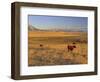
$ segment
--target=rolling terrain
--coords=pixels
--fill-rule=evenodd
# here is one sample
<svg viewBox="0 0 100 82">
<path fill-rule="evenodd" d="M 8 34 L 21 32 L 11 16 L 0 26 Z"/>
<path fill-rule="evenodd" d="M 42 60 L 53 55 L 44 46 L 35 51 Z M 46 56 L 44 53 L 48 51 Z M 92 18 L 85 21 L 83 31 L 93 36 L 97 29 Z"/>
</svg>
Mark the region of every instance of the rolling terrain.
<svg viewBox="0 0 100 82">
<path fill-rule="evenodd" d="M 40 30 L 34 29 L 36 30 L 30 30 L 28 33 L 28 65 L 31 66 L 39 66 L 56 65 L 65 65 L 82 64 L 87 64 L 88 59 L 87 52 L 88 47 L 87 44 L 87 33 L 85 32 L 73 32 L 57 31 L 46 31 Z M 72 45 L 74 42 L 75 43 L 76 48 L 72 50 L 74 51 L 68 51 L 67 45 Z"/>
</svg>

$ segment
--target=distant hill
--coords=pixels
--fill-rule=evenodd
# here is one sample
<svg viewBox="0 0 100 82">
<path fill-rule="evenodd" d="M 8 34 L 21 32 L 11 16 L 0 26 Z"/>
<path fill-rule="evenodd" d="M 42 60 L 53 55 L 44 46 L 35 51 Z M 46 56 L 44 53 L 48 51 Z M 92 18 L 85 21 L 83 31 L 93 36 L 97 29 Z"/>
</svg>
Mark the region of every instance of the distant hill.
<svg viewBox="0 0 100 82">
<path fill-rule="evenodd" d="M 40 30 L 35 27 L 31 25 L 28 26 L 28 31 L 37 31 Z"/>
<path fill-rule="evenodd" d="M 61 31 L 68 32 L 86 32 L 87 29 L 44 29 L 46 30 L 42 29 L 39 29 L 31 25 L 28 26 L 28 31 L 48 31 L 57 32 Z"/>
</svg>

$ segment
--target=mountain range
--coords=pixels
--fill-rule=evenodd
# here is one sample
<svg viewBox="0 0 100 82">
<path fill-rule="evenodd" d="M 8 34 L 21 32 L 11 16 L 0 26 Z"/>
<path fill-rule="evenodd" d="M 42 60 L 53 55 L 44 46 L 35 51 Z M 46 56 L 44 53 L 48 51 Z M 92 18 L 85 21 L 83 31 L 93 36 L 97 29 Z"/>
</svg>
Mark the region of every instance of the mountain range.
<svg viewBox="0 0 100 82">
<path fill-rule="evenodd" d="M 44 29 L 46 30 L 42 29 L 38 29 L 37 27 L 30 25 L 28 25 L 28 31 L 52 31 L 56 32 L 60 31 L 69 32 L 86 32 L 88 30 L 86 28 L 82 29 L 75 29 L 77 28 L 73 29 Z"/>
</svg>

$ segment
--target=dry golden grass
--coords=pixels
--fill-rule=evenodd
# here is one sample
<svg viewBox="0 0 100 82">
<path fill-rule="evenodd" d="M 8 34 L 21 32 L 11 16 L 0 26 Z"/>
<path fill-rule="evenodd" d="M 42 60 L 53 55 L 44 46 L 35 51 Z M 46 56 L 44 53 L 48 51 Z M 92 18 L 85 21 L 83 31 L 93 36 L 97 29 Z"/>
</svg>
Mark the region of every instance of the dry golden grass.
<svg viewBox="0 0 100 82">
<path fill-rule="evenodd" d="M 32 32 L 29 32 L 28 35 L 28 51 L 29 49 L 28 56 L 28 65 L 31 66 L 36 66 L 53 65 L 64 65 L 81 64 L 85 64 L 89 63 L 87 61 L 87 34 L 84 32 L 47 32 L 36 31 Z M 75 42 L 76 48 L 72 51 L 68 52 L 67 45 L 72 44 L 74 42 Z M 41 44 L 42 46 L 39 45 Z"/>
<path fill-rule="evenodd" d="M 59 36 L 57 37 L 64 36 L 62 37 L 67 36 L 73 36 L 73 34 L 73 32 L 52 32 L 48 31 L 50 32 L 46 31 L 43 32 L 39 31 L 33 31 L 35 32 L 31 31 L 33 32 L 30 31 L 29 33 L 29 37 L 55 37 Z M 79 32 L 74 32 L 74 33 L 75 35 L 74 36 L 79 36 L 81 33 Z"/>
</svg>

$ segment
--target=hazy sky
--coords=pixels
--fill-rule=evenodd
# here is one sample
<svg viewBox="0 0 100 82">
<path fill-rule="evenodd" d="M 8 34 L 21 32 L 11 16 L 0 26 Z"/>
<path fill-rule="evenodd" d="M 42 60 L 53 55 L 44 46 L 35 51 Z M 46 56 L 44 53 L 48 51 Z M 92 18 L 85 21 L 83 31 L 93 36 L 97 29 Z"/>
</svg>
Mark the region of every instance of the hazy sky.
<svg viewBox="0 0 100 82">
<path fill-rule="evenodd" d="M 28 17 L 28 21 L 29 25 L 33 25 L 35 27 L 39 29 L 56 29 L 71 30 L 80 30 L 81 29 L 83 31 L 87 31 L 87 27 L 88 19 L 87 17 L 76 17 L 62 16 L 43 16 L 39 15 L 41 16 L 37 15 L 29 15 Z"/>
</svg>

